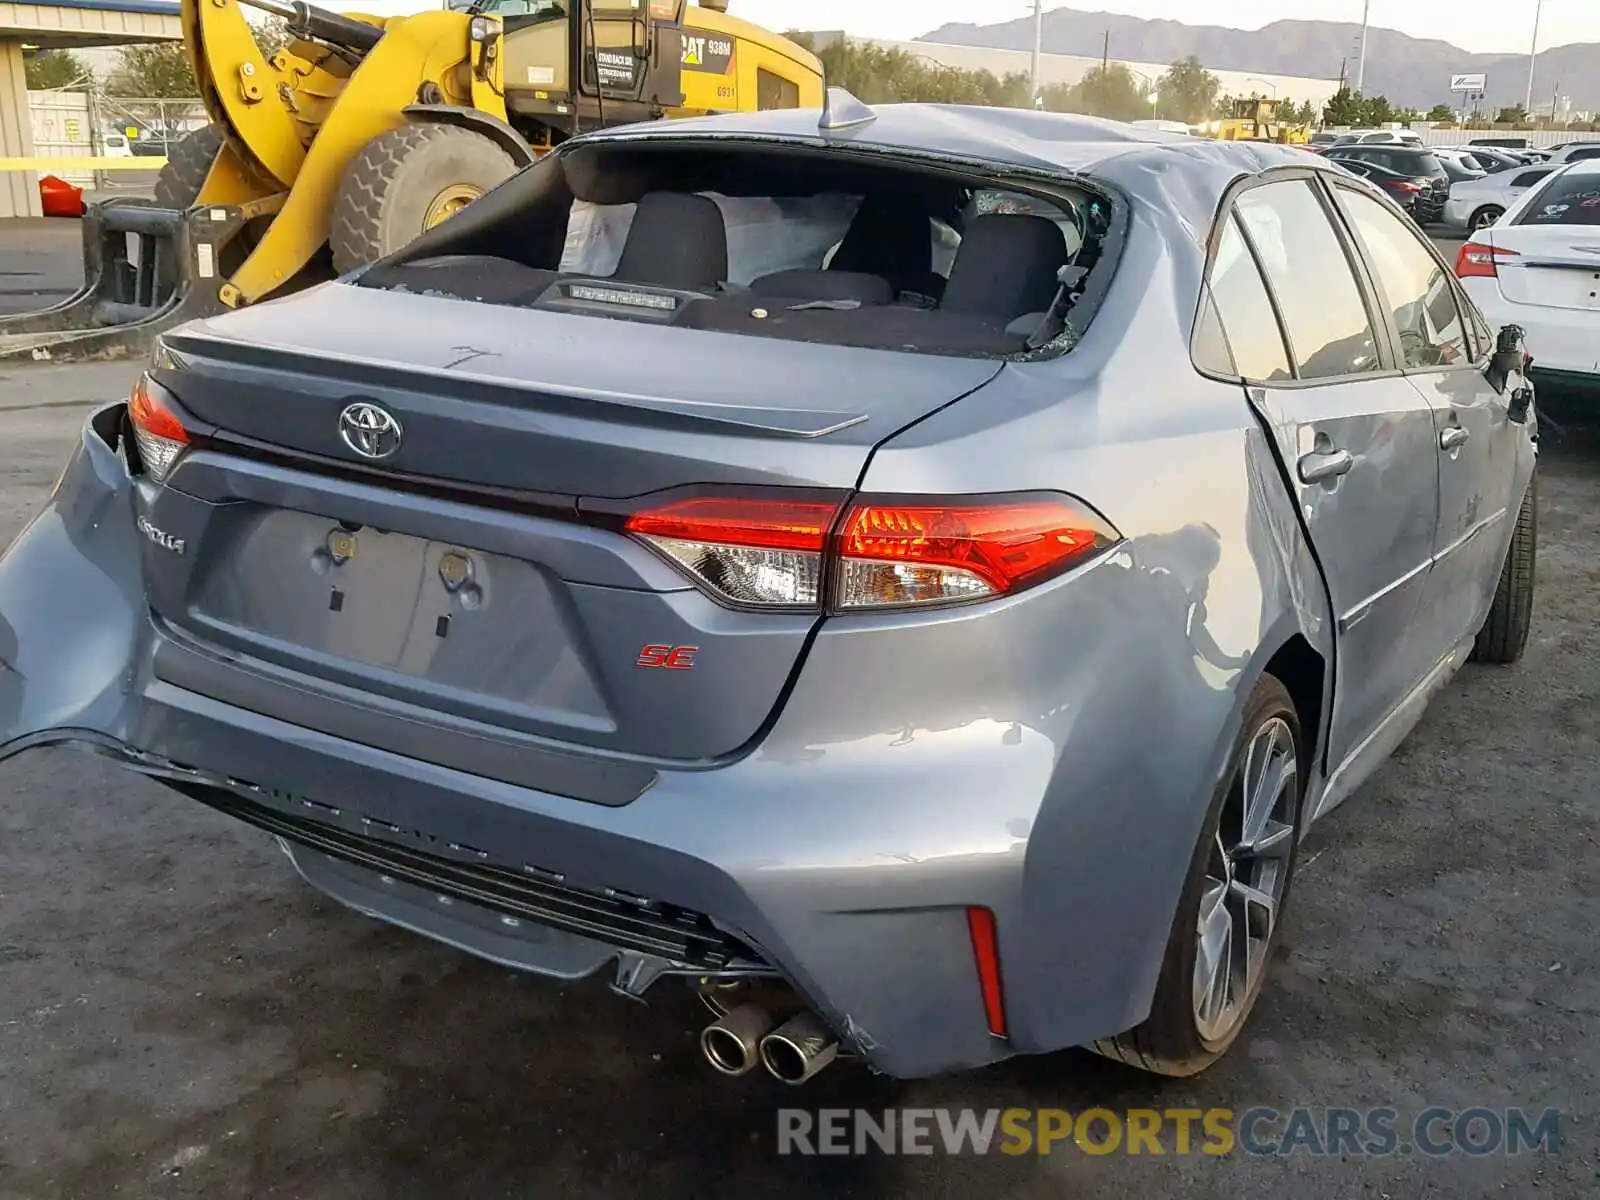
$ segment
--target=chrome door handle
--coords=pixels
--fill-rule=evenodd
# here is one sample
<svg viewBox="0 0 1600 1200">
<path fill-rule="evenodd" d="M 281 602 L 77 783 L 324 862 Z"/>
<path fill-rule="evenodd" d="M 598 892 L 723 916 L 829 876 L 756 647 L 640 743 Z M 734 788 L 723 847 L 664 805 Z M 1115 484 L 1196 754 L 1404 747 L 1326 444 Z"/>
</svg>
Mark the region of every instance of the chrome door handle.
<svg viewBox="0 0 1600 1200">
<path fill-rule="evenodd" d="M 1455 449 L 1464 444 L 1470 439 L 1470 431 L 1460 426 L 1452 426 L 1443 430 L 1439 436 L 1439 442 L 1441 449 L 1447 451 Z"/>
<path fill-rule="evenodd" d="M 1299 477 L 1303 483 L 1310 484 L 1342 476 L 1348 473 L 1354 465 L 1354 456 L 1347 449 L 1327 452 L 1313 452 L 1300 458 L 1297 465 Z"/>
</svg>

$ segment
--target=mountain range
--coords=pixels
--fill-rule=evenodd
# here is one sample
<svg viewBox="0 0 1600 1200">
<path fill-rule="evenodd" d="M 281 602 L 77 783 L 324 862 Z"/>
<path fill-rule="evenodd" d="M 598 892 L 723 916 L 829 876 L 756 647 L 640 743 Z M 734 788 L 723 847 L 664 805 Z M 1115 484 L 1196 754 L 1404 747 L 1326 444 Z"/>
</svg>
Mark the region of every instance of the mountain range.
<svg viewBox="0 0 1600 1200">
<path fill-rule="evenodd" d="M 1056 8 L 1044 15 L 1043 48 L 1049 53 L 1100 57 L 1110 34 L 1110 56 L 1116 60 L 1168 63 L 1193 54 L 1210 69 L 1245 71 L 1328 79 L 1355 79 L 1360 25 L 1346 22 L 1280 20 L 1255 31 Z M 1437 39 L 1418 39 L 1393 30 L 1369 27 L 1364 90 L 1368 96 L 1385 95 L 1394 105 L 1424 108 L 1453 101 L 1448 86 L 1452 73 L 1484 72 L 1487 76 L 1487 105 L 1496 108 L 1523 103 L 1526 94 L 1529 64 L 1527 54 L 1474 54 Z M 1537 56 L 1533 104 L 1549 106 L 1557 89 L 1572 100 L 1573 110 L 1600 110 L 1600 42 L 1553 47 Z M 923 35 L 917 40 L 1030 51 L 1033 44 L 1033 19 L 1025 18 L 993 24 L 952 23 Z"/>
</svg>

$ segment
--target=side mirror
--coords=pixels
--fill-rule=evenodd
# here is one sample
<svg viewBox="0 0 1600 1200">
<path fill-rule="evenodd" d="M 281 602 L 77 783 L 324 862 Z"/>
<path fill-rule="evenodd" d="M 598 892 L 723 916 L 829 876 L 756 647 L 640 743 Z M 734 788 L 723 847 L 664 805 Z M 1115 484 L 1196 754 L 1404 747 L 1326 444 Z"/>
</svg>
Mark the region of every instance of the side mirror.
<svg viewBox="0 0 1600 1200">
<path fill-rule="evenodd" d="M 1511 375 L 1522 371 L 1526 360 L 1526 354 L 1523 346 L 1524 332 L 1520 326 L 1508 325 L 1501 328 L 1497 336 L 1495 351 L 1491 357 L 1485 376 L 1497 392 L 1503 392 Z"/>
</svg>

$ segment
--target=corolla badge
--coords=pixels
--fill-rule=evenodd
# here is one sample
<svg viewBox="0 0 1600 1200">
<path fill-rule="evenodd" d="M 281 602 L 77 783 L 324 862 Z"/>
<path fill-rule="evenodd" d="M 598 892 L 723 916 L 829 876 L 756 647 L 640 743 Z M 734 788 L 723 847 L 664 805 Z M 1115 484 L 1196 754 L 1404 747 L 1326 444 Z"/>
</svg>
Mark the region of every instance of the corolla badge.
<svg viewBox="0 0 1600 1200">
<path fill-rule="evenodd" d="M 400 423 L 391 413 L 372 403 L 358 402 L 348 405 L 341 413 L 339 419 L 339 432 L 342 440 L 351 450 L 365 458 L 375 460 L 387 459 L 397 453 L 401 445 L 403 433 Z"/>
</svg>

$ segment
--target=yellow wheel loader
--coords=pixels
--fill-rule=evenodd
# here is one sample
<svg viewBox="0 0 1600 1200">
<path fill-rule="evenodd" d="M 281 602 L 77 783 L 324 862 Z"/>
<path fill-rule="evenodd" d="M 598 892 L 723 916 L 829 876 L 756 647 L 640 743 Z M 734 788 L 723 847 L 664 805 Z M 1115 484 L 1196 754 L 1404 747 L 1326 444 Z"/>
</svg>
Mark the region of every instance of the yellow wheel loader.
<svg viewBox="0 0 1600 1200">
<path fill-rule="evenodd" d="M 1302 146 L 1310 141 L 1310 127 L 1279 121 L 1277 102 L 1269 99 L 1248 98 L 1233 101 L 1229 117 L 1200 126 L 1204 135 L 1221 140 L 1259 141 Z"/>
<path fill-rule="evenodd" d="M 0 322 L 0 357 L 62 360 L 139 353 L 159 329 L 203 313 L 252 303 L 375 261 L 449 217 L 569 136 L 599 126 L 728 111 L 822 106 L 822 64 L 801 46 L 728 14 L 723 0 L 452 0 L 452 7 L 393 18 L 330 12 L 296 0 L 181 0 L 185 42 L 210 122 L 172 148 L 149 203 L 117 199 L 94 207 L 84 219 L 86 287 L 62 306 Z M 289 44 L 267 57 L 240 4 L 282 17 Z"/>
</svg>

